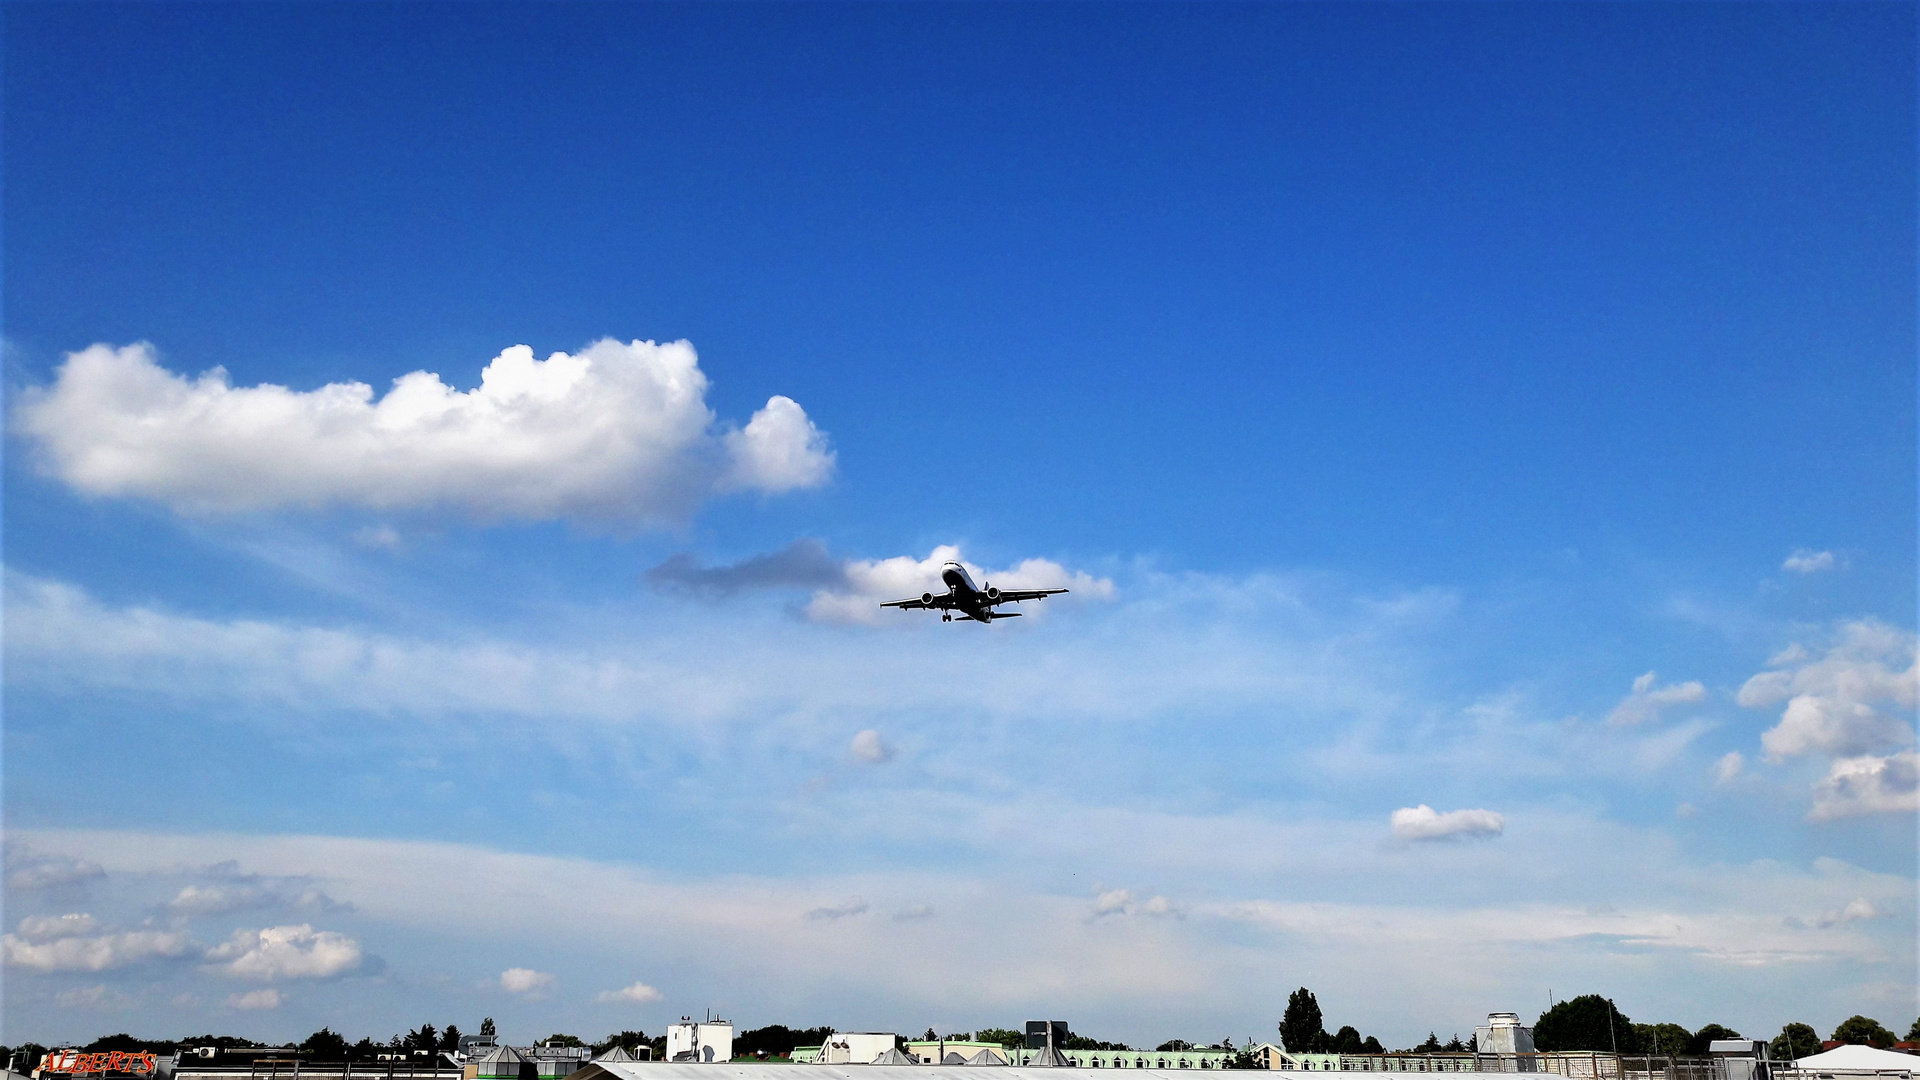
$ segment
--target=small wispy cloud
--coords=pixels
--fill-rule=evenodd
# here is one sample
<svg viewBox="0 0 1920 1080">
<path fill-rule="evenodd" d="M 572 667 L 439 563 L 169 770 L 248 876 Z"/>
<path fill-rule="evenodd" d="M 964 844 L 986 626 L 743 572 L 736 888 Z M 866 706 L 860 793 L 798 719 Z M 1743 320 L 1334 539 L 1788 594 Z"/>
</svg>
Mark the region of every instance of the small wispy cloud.
<svg viewBox="0 0 1920 1080">
<path fill-rule="evenodd" d="M 731 564 L 707 566 L 691 553 L 678 553 L 645 573 L 644 580 L 655 588 L 717 598 L 748 590 L 782 588 L 835 589 L 847 585 L 846 563 L 832 556 L 822 541 L 804 537 L 779 550 L 755 555 Z"/>
<path fill-rule="evenodd" d="M 8 842 L 5 849 L 6 883 L 8 890 L 14 893 L 72 887 L 105 877 L 105 870 L 97 864 L 84 859 L 38 853 L 18 842 Z"/>
<path fill-rule="evenodd" d="M 1798 549 L 1785 559 L 1781 565 L 1781 570 L 1805 575 L 1834 569 L 1836 565 L 1836 558 L 1833 552 L 1828 550 L 1816 551 L 1808 549 Z"/>
<path fill-rule="evenodd" d="M 1442 813 L 1423 803 L 1415 807 L 1396 809 L 1391 816 L 1391 830 L 1396 838 L 1414 841 L 1426 841 L 1462 837 L 1489 837 L 1501 835 L 1504 830 L 1504 815 L 1485 809 L 1462 809 Z"/>
<path fill-rule="evenodd" d="M 1719 785 L 1724 785 L 1732 782 L 1744 773 L 1745 765 L 1745 757 L 1738 751 L 1730 751 L 1718 759 L 1714 767 L 1715 782 Z"/>
<path fill-rule="evenodd" d="M 229 1008 L 245 1011 L 260 1011 L 277 1009 L 285 999 L 279 989 L 263 988 L 242 993 L 237 993 L 228 997 L 225 1002 Z"/>
<path fill-rule="evenodd" d="M 114 1008 L 122 1002 L 123 996 L 116 993 L 103 984 L 98 984 L 90 986 L 70 988 L 55 994 L 55 1004 L 62 1008 L 96 1010 L 103 1011 Z"/>
<path fill-rule="evenodd" d="M 856 734 L 850 744 L 850 751 L 857 759 L 872 764 L 879 764 L 891 760 L 896 754 L 895 748 L 885 741 L 876 730 L 868 729 Z"/>
<path fill-rule="evenodd" d="M 618 990 L 604 991 L 596 995 L 595 1000 L 601 1003 L 611 1003 L 622 1002 L 642 1004 L 661 1001 L 664 997 L 659 990 L 641 981 L 635 982 Z"/>
<path fill-rule="evenodd" d="M 804 914 L 805 919 L 816 921 L 832 921 L 865 914 L 869 909 L 868 903 L 863 898 L 853 897 L 839 904 L 813 908 Z"/>
<path fill-rule="evenodd" d="M 1630 726 L 1644 723 L 1657 719 L 1661 712 L 1670 705 L 1695 703 L 1705 700 L 1707 693 L 1702 683 L 1694 681 L 1662 687 L 1656 686 L 1656 672 L 1649 671 L 1634 680 L 1629 694 L 1609 714 L 1608 723 L 1617 726 Z"/>
<path fill-rule="evenodd" d="M 1840 910 L 1825 913 L 1814 921 L 1814 925 L 1823 929 L 1858 920 L 1878 918 L 1884 914 L 1866 898 L 1855 898 Z"/>
<path fill-rule="evenodd" d="M 501 989 L 529 1000 L 541 1000 L 552 990 L 557 981 L 555 975 L 523 967 L 516 967 L 505 970 L 500 974 L 498 982 Z"/>
<path fill-rule="evenodd" d="M 1138 898 L 1130 889 L 1116 889 L 1102 892 L 1095 899 L 1091 908 L 1090 918 L 1097 919 L 1118 916 L 1178 917 L 1183 914 L 1169 898 L 1163 895 L 1156 895 L 1143 899 Z"/>
</svg>

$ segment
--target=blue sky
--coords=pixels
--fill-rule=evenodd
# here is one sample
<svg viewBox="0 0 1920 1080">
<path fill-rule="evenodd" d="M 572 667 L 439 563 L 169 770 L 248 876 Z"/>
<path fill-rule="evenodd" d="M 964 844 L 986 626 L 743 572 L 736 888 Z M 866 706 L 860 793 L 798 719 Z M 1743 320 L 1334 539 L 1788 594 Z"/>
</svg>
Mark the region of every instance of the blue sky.
<svg viewBox="0 0 1920 1080">
<path fill-rule="evenodd" d="M 1915 14 L 1909 6 L 10 5 L 5 13 L 6 1039 L 227 1030 L 274 1038 L 497 1018 L 509 1038 L 647 1028 L 712 1006 L 743 1022 L 945 1032 L 1055 1014 L 1104 1039 L 1270 1038 L 1289 988 L 1313 986 L 1330 1016 L 1400 1046 L 1584 991 L 1611 994 L 1634 1019 L 1726 1023 L 1755 1035 L 1865 1012 L 1904 1031 L 1915 1002 Z M 1075 590 L 1004 626 L 945 626 L 875 605 L 915 592 L 953 551 L 992 578 Z"/>
</svg>

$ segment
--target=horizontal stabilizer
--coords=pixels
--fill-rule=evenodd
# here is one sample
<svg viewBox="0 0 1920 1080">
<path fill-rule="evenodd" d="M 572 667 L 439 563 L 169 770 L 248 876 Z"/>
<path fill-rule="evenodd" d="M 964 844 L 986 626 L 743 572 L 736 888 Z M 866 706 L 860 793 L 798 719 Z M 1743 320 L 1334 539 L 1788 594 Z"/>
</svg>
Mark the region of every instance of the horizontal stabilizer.
<svg viewBox="0 0 1920 1080">
<path fill-rule="evenodd" d="M 1022 617 L 1023 613 L 1017 612 L 993 612 L 990 617 L 994 620 L 1016 617 Z"/>
</svg>

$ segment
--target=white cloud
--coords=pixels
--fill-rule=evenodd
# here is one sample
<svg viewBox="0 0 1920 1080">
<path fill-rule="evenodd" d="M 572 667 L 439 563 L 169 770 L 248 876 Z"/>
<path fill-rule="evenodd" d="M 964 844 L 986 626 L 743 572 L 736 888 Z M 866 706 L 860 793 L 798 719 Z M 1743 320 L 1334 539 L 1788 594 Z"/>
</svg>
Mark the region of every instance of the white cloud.
<svg viewBox="0 0 1920 1080">
<path fill-rule="evenodd" d="M 851 752 L 856 758 L 869 763 L 878 764 L 891 760 L 896 754 L 895 749 L 882 738 L 877 730 L 868 729 L 861 731 L 855 735 L 850 745 Z"/>
<path fill-rule="evenodd" d="M 937 913 L 932 906 L 924 904 L 916 904 L 904 907 L 894 913 L 893 917 L 894 921 L 912 921 L 933 918 Z"/>
<path fill-rule="evenodd" d="M 115 992 L 102 983 L 91 986 L 70 988 L 55 994 L 55 1004 L 62 1008 L 104 1011 L 124 1006 L 126 1002 L 125 996 Z"/>
<path fill-rule="evenodd" d="M 1315 647 L 1307 656 L 1286 655 L 1269 641 L 1224 642 L 1167 625 L 1168 604 L 1294 604 L 1275 583 L 1257 581 L 1195 594 L 1184 580 L 1158 595 L 1122 648 L 1082 633 L 1059 635 L 1040 649 L 1008 639 L 984 647 L 1008 652 L 991 681 L 928 653 L 942 644 L 928 635 L 893 634 L 884 639 L 818 637 L 803 651 L 740 632 L 738 625 L 626 626 L 580 648 L 481 636 L 448 641 L 405 638 L 356 629 L 246 618 L 207 619 L 145 606 L 109 607 L 72 585 L 5 572 L 7 680 L 11 686 L 86 687 L 268 704 L 294 715 L 332 708 L 433 717 L 641 720 L 684 727 L 730 717 L 870 708 L 883 701 L 896 710 L 963 703 L 997 713 L 1048 711 L 1133 718 L 1160 708 L 1281 700 L 1351 703 L 1356 692 L 1380 700 L 1344 674 L 1358 662 L 1350 652 Z"/>
<path fill-rule="evenodd" d="M 104 877 L 104 869 L 88 860 L 36 853 L 11 840 L 5 848 L 7 889 L 15 893 L 63 888 L 81 884 Z"/>
<path fill-rule="evenodd" d="M 1723 912 L 1707 913 L 1667 910 L 1560 907 L 1540 904 L 1436 910 L 1386 905 L 1345 905 L 1260 901 L 1233 906 L 1231 916 L 1303 936 L 1317 936 L 1350 948 L 1360 946 L 1392 952 L 1412 948 L 1424 951 L 1440 938 L 1472 943 L 1474 950 L 1492 952 L 1518 945 L 1544 945 L 1582 940 L 1606 941 L 1632 951 L 1655 949 L 1691 954 L 1736 967 L 1757 967 L 1818 961 L 1839 952 L 1859 956 L 1873 945 L 1863 938 L 1839 936 L 1834 929 L 1807 927 L 1770 915 Z"/>
<path fill-rule="evenodd" d="M 184 930 L 172 929 L 103 930 L 92 916 L 81 912 L 59 916 L 30 916 L 21 920 L 17 932 L 0 936 L 0 950 L 8 966 L 42 972 L 105 971 L 155 959 L 176 958 L 188 955 L 195 946 Z"/>
<path fill-rule="evenodd" d="M 1608 722 L 1615 725 L 1636 725 L 1656 719 L 1667 705 L 1696 703 L 1705 700 L 1706 692 L 1702 683 L 1694 681 L 1663 687 L 1655 687 L 1656 675 L 1650 670 L 1633 681 L 1630 693 L 1609 713 Z"/>
<path fill-rule="evenodd" d="M 185 885 L 168 904 L 168 909 L 176 914 L 200 917 L 262 908 L 285 907 L 332 911 L 342 907 L 317 888 L 295 884 L 253 881 L 206 885 Z"/>
<path fill-rule="evenodd" d="M 602 1003 L 624 1002 L 642 1004 L 661 1001 L 664 997 L 659 990 L 640 981 L 635 982 L 616 991 L 605 991 L 598 994 L 595 1000 Z"/>
<path fill-rule="evenodd" d="M 1504 815 L 1486 809 L 1463 809 L 1440 813 L 1424 803 L 1415 807 L 1396 809 L 1391 816 L 1391 827 L 1394 836 L 1401 839 L 1421 841 L 1461 836 L 1498 836 L 1504 831 Z"/>
<path fill-rule="evenodd" d="M 32 838 L 103 863 L 118 880 L 228 857 L 259 873 L 318 876 L 398 949 L 407 941 L 429 966 L 450 949 L 536 948 L 598 966 L 595 985 L 615 986 L 638 970 L 698 997 L 700 986 L 747 985 L 802 1012 L 993 1015 L 993 1010 L 1064 1002 L 1078 1014 L 1107 1016 L 1116 1030 L 1185 1028 L 1291 991 L 1299 970 L 1312 970 L 1323 1000 L 1370 1000 L 1369 970 L 1417 971 L 1382 1014 L 1437 1015 L 1452 1001 L 1518 1000 L 1531 970 L 1617 968 L 1634 992 L 1737 993 L 1790 1004 L 1814 986 L 1854 986 L 1860 978 L 1899 977 L 1912 966 L 1912 877 L 1822 860 L 1801 868 L 1763 857 L 1744 863 L 1697 862 L 1658 827 L 1632 827 L 1538 810 L 1502 850 L 1379 843 L 1377 822 L 1278 823 L 1259 816 L 1139 812 L 1000 798 L 975 809 L 941 801 L 942 828 L 934 829 L 895 791 L 879 801 L 901 832 L 862 833 L 905 857 L 845 870 L 828 858 L 792 874 L 724 871 L 703 876 L 630 862 L 516 853 L 455 844 L 317 836 L 186 835 L 32 831 Z M 1076 864 L 1178 876 L 1204 890 L 1208 901 L 1167 906 L 1169 917 L 1123 917 L 1131 892 L 1114 917 L 1090 918 L 1092 894 L 1063 890 L 1049 834 L 1070 838 Z M 944 897 L 940 919 L 797 918 L 819 895 L 861 896 L 889 914 L 931 896 Z M 1785 916 L 1843 910 L 1855 898 L 1903 918 L 1855 919 L 1823 928 Z M 1588 908 L 1592 852 L 1632 851 L 1609 865 L 1608 909 Z M 994 847 L 968 862 L 960 837 L 987 837 Z M 1648 953 L 1698 958 L 1702 965 L 1649 963 Z M 915 859 L 912 836 L 942 858 Z M 1041 837 L 1023 853 L 1010 837 Z"/>
<path fill-rule="evenodd" d="M 1830 551 L 1813 551 L 1809 549 L 1798 549 L 1783 561 L 1781 569 L 1785 571 L 1802 574 L 1809 574 L 1833 569 L 1836 564 L 1835 554 Z"/>
<path fill-rule="evenodd" d="M 266 927 L 257 931 L 237 930 L 228 941 L 208 951 L 206 959 L 228 973 L 239 977 L 266 980 L 281 978 L 327 978 L 359 970 L 363 960 L 361 946 L 353 939 L 334 931 L 315 931 L 309 924 Z"/>
<path fill-rule="evenodd" d="M 835 456 L 827 447 L 827 438 L 809 419 L 800 405 L 788 397 L 776 395 L 740 430 L 727 433 L 725 440 L 732 466 L 722 481 L 723 487 L 776 493 L 824 484 L 832 472 Z"/>
<path fill-rule="evenodd" d="M 1745 757 L 1738 751 L 1730 751 L 1717 760 L 1714 770 L 1716 784 L 1724 785 L 1732 782 L 1743 774 L 1745 767 Z"/>
<path fill-rule="evenodd" d="M 92 915 L 85 913 L 71 913 L 58 916 L 27 916 L 22 919 L 18 927 L 19 936 L 25 940 L 41 942 L 90 934 L 98 929 L 99 925 Z"/>
<path fill-rule="evenodd" d="M 1855 898 L 1840 910 L 1827 913 L 1815 920 L 1814 925 L 1821 928 L 1831 927 L 1856 920 L 1877 918 L 1884 914 L 1865 898 Z"/>
<path fill-rule="evenodd" d="M 1102 892 L 1095 899 L 1091 907 L 1091 918 L 1098 919 L 1114 916 L 1147 916 L 1154 917 L 1179 916 L 1183 914 L 1165 895 L 1157 895 L 1141 900 L 1129 889 L 1116 889 Z"/>
<path fill-rule="evenodd" d="M 400 533 L 390 525 L 380 524 L 362 527 L 352 534 L 352 538 L 356 544 L 366 548 L 393 551 L 398 550 L 403 544 L 403 539 Z"/>
<path fill-rule="evenodd" d="M 577 517 L 635 523 L 674 522 L 718 490 L 777 492 L 824 483 L 834 464 L 823 437 L 794 401 L 776 396 L 739 431 L 724 430 L 705 403 L 706 381 L 690 343 L 600 340 L 573 355 L 558 351 L 541 362 L 526 345 L 508 348 L 484 367 L 479 387 L 462 393 L 423 370 L 401 376 L 378 402 L 367 383 L 336 383 L 306 392 L 268 384 L 234 388 L 220 367 L 191 379 L 160 367 L 151 345 L 95 346 L 68 355 L 51 385 L 22 393 L 14 429 L 34 441 L 42 467 L 85 495 L 147 497 L 188 513 L 344 505 L 383 510 L 444 509 L 484 519 Z"/>
<path fill-rule="evenodd" d="M 1881 711 L 1887 706 L 1911 712 L 1916 705 L 1915 636 L 1873 620 L 1861 620 L 1841 626 L 1836 643 L 1819 657 L 1797 644 L 1772 659 L 1769 670 L 1755 675 L 1744 684 L 1736 697 L 1741 705 L 1758 709 L 1786 701 L 1779 723 L 1762 735 L 1762 744 L 1770 760 L 1818 752 L 1842 758 L 1900 748 L 1914 742 L 1912 723 Z"/>
<path fill-rule="evenodd" d="M 285 1000 L 279 990 L 268 987 L 231 995 L 226 1000 L 226 1004 L 229 1008 L 245 1011 L 257 1011 L 277 1009 Z"/>
<path fill-rule="evenodd" d="M 528 968 L 516 967 L 503 971 L 498 978 L 499 986 L 506 991 L 533 1000 L 544 998 L 556 984 L 556 975 Z"/>
<path fill-rule="evenodd" d="M 1828 775 L 1815 785 L 1813 805 L 1807 817 L 1814 822 L 1879 813 L 1902 813 L 1910 815 L 1920 811 L 1920 753 L 1908 750 L 1887 756 L 1865 755 L 1839 759 L 1833 762 Z"/>
<path fill-rule="evenodd" d="M 1069 588 L 1070 594 L 1009 608 L 1034 612 L 1048 604 L 1058 604 L 1068 599 L 1111 599 L 1116 595 L 1113 581 L 1070 570 L 1048 559 L 1027 559 L 1007 569 L 991 570 L 963 560 L 957 546 L 940 545 L 923 560 L 904 555 L 880 560 L 855 560 L 845 563 L 845 583 L 817 590 L 804 610 L 809 618 L 824 623 L 853 623 L 875 625 L 922 613 L 880 609 L 880 603 L 948 590 L 939 576 L 946 562 L 960 562 L 982 588 L 992 585 L 1013 589 Z"/>
</svg>

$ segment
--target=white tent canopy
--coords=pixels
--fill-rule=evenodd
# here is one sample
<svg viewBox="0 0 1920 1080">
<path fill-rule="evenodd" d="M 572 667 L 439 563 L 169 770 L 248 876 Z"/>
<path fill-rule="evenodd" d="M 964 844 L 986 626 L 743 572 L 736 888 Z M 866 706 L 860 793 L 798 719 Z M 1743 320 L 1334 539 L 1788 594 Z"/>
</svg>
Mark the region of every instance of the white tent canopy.
<svg viewBox="0 0 1920 1080">
<path fill-rule="evenodd" d="M 1859 1045 L 1844 1045 L 1821 1053 L 1798 1059 L 1793 1065 L 1802 1070 L 1842 1070 L 1852 1072 L 1872 1071 L 1876 1072 L 1895 1073 L 1920 1071 L 1920 1057 L 1904 1053 Z"/>
</svg>

